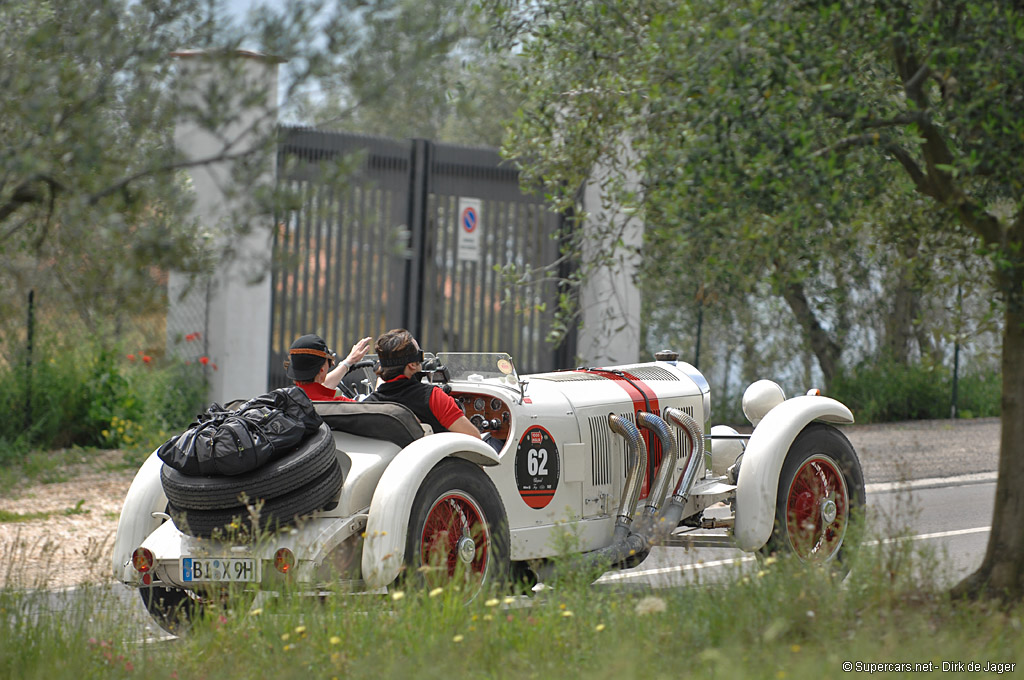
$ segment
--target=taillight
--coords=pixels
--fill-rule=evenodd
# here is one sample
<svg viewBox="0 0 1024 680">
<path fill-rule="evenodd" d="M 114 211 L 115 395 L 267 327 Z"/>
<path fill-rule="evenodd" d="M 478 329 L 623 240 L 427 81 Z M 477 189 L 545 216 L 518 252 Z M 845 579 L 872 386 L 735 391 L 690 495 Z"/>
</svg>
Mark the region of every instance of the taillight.
<svg viewBox="0 0 1024 680">
<path fill-rule="evenodd" d="M 135 549 L 132 555 L 132 563 L 134 568 L 139 572 L 144 574 L 148 572 L 152 569 L 154 562 L 154 555 L 150 550 L 143 547 Z"/>
<path fill-rule="evenodd" d="M 286 574 L 295 566 L 295 557 L 291 550 L 286 548 L 281 548 L 276 551 L 274 559 L 274 566 L 281 574 Z"/>
</svg>

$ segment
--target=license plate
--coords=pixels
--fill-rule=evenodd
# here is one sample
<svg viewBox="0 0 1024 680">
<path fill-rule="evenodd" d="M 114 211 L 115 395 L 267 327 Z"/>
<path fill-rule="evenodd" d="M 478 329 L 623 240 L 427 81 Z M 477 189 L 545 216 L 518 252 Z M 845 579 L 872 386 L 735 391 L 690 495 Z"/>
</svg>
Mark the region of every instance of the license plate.
<svg viewBox="0 0 1024 680">
<path fill-rule="evenodd" d="M 253 558 L 181 558 L 181 574 L 183 582 L 189 583 L 202 582 L 258 582 L 260 578 L 259 570 L 260 561 Z"/>
</svg>

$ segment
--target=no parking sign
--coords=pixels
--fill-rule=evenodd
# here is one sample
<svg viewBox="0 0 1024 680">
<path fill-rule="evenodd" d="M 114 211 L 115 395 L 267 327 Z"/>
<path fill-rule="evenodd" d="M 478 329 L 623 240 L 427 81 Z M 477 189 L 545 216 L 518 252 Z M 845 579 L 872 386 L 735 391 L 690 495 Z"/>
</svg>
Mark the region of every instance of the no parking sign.
<svg viewBox="0 0 1024 680">
<path fill-rule="evenodd" d="M 482 229 L 481 216 L 482 201 L 476 198 L 460 197 L 458 204 L 458 231 L 457 256 L 459 260 L 479 261 L 481 253 L 481 233 Z"/>
</svg>

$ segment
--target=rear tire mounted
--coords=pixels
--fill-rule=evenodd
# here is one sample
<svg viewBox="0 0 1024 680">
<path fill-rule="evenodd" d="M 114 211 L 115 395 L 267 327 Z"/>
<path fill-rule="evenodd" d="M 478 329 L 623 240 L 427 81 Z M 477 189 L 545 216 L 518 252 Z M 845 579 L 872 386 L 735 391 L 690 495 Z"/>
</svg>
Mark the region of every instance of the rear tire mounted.
<svg viewBox="0 0 1024 680">
<path fill-rule="evenodd" d="M 343 474 L 340 466 L 335 459 L 326 474 L 287 495 L 265 501 L 259 511 L 259 529 L 273 531 L 279 527 L 293 523 L 300 517 L 324 508 L 336 500 L 343 485 Z M 234 531 L 251 531 L 252 525 L 249 509 L 245 506 L 210 510 L 187 510 L 170 503 L 169 512 L 178 528 L 194 536 L 209 537 L 216 531 L 227 533 Z"/>
<path fill-rule="evenodd" d="M 835 560 L 841 562 L 849 534 L 851 517 L 858 515 L 864 506 L 865 492 L 862 469 L 853 447 L 843 433 L 834 427 L 821 423 L 811 423 L 800 432 L 787 453 L 780 475 L 776 503 L 775 521 L 771 537 L 763 549 L 763 553 L 788 552 L 795 554 L 801 561 L 818 564 Z"/>
<path fill-rule="evenodd" d="M 243 493 L 250 504 L 259 499 L 272 499 L 286 495 L 308 484 L 327 473 L 336 457 L 335 443 L 330 430 L 326 425 L 322 425 L 318 432 L 308 438 L 291 452 L 253 471 L 237 476 L 188 476 L 164 464 L 161 470 L 161 482 L 167 498 L 176 508 L 186 510 L 202 510 L 237 509 Z"/>
<path fill-rule="evenodd" d="M 510 568 L 509 555 L 509 532 L 506 514 L 494 484 L 478 467 L 464 460 L 450 458 L 442 461 L 429 472 L 419 489 L 413 502 L 406 542 L 405 560 L 409 576 L 420 577 L 429 585 L 448 583 L 457 579 L 465 583 L 468 601 L 488 586 L 507 583 Z"/>
</svg>

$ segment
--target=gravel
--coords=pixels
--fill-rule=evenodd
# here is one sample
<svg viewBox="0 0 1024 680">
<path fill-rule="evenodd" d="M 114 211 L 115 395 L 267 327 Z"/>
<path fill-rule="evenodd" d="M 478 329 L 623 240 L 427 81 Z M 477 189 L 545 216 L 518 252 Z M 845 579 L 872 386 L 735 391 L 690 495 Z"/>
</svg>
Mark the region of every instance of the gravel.
<svg viewBox="0 0 1024 680">
<path fill-rule="evenodd" d="M 45 518 L 15 522 L 0 522 L 0 558 L 5 566 L 0 572 L 0 585 L 56 588 L 111 581 L 110 553 L 122 502 L 134 475 L 133 471 L 100 472 L 90 471 L 70 471 L 80 473 L 64 482 L 28 486 L 9 497 L 0 499 L 0 510 L 22 514 L 49 513 Z M 999 444 L 999 418 L 990 419 L 921 421 L 880 425 L 853 425 L 842 428 L 857 452 L 868 483 L 944 477 L 997 470 Z"/>
</svg>

